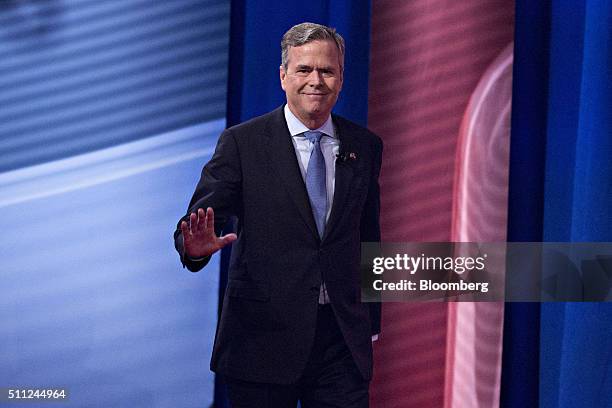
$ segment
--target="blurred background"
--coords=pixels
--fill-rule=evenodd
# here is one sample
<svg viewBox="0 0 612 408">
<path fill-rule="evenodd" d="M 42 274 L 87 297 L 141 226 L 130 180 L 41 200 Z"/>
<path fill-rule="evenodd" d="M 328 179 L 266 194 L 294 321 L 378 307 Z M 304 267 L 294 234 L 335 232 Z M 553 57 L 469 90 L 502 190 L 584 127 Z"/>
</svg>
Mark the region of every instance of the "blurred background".
<svg viewBox="0 0 612 408">
<path fill-rule="evenodd" d="M 216 258 L 199 276 L 182 269 L 173 248 L 172 233 L 178 219 L 183 214 L 204 162 L 208 159 L 225 124 L 230 7 L 229 1 L 116 1 L 44 0 L 0 2 L 0 247 L 1 254 L 0 337 L 0 386 L 68 387 L 71 406 L 121 407 L 200 407 L 212 404 L 214 379 L 208 365 L 216 322 L 219 272 Z"/>
<path fill-rule="evenodd" d="M 185 0 L 0 0 L 0 355 L 0 387 L 68 387 L 73 407 L 227 407 L 223 384 L 208 369 L 220 298 L 223 293 L 228 252 L 214 258 L 203 271 L 194 275 L 181 267 L 171 237 L 222 129 L 278 107 L 285 99 L 278 80 L 281 35 L 293 25 L 307 20 L 336 27 L 347 41 L 344 85 L 335 112 L 376 131 L 385 144 L 381 182 L 383 240 L 391 242 L 486 241 L 612 242 L 612 44 L 612 3 L 603 1 L 527 0 L 315 0 L 309 1 Z M 371 388 L 372 408 L 440 407 L 612 407 L 612 308 L 609 303 L 480 304 L 466 303 L 384 304 L 382 336 L 374 345 L 375 373 Z"/>
</svg>

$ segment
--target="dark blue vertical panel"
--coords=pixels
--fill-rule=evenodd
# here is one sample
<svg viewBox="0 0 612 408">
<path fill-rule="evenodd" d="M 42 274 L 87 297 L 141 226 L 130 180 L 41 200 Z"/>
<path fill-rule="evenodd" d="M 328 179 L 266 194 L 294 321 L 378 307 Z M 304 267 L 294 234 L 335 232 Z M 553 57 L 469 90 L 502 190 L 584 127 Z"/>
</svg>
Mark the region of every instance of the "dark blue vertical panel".
<svg viewBox="0 0 612 408">
<path fill-rule="evenodd" d="M 540 309 L 539 304 L 531 303 L 506 303 L 504 317 L 504 330 L 502 364 L 500 406 L 507 408 L 518 408 L 530 406 L 537 407 L 539 394 L 539 356 L 540 324 Z"/>
<path fill-rule="evenodd" d="M 542 240 L 544 193 L 544 161 L 546 142 L 548 96 L 548 64 L 549 42 L 548 36 L 550 28 L 549 1 L 541 1 L 517 0 L 516 5 L 515 42 L 513 77 L 513 95 L 512 108 L 508 216 L 510 221 L 508 225 L 508 241 L 521 242 L 538 241 Z"/>
<path fill-rule="evenodd" d="M 550 3 L 546 1 L 535 2 L 518 0 L 516 4 L 513 84 L 508 213 L 508 242 L 541 241 L 543 230 L 546 137 L 547 129 L 549 39 L 550 21 Z M 510 303 L 505 306 L 501 386 L 501 406 L 516 408 L 538 405 L 539 395 L 540 306 L 536 303 Z"/>
<path fill-rule="evenodd" d="M 346 41 L 344 80 L 343 89 L 335 109 L 336 112 L 364 126 L 367 124 L 367 106 L 368 102 L 367 93 L 367 87 L 369 75 L 370 21 L 370 0 L 354 0 L 348 7 L 345 1 L 329 1 L 329 25 L 334 27 L 342 34 Z"/>
</svg>

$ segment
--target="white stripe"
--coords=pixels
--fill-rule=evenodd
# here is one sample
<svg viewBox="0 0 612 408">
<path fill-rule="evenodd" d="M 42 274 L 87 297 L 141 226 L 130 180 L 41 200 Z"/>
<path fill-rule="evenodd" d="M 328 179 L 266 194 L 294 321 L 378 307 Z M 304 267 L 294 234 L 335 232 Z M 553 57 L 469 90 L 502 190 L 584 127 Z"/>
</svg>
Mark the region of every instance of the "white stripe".
<svg viewBox="0 0 612 408">
<path fill-rule="evenodd" d="M 51 162 L 11 171 L 0 174 L 0 208 L 32 200 L 70 192 L 180 163 L 212 154 L 218 136 L 225 126 L 225 119 L 220 119 L 212 121 L 141 140 L 93 152 Z"/>
</svg>

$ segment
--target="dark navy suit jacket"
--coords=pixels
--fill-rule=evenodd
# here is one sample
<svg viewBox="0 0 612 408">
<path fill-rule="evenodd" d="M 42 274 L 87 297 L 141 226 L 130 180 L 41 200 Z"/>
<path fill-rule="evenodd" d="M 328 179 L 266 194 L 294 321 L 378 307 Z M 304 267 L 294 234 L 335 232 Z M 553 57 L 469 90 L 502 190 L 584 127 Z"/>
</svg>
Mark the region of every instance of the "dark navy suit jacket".
<svg viewBox="0 0 612 408">
<path fill-rule="evenodd" d="M 205 166 L 185 217 L 199 208 L 213 207 L 215 214 L 215 227 L 218 234 L 230 216 L 236 216 L 238 240 L 233 243 L 226 294 L 216 334 L 211 364 L 212 370 L 241 380 L 282 384 L 295 383 L 305 366 L 314 340 L 320 285 L 325 281 L 335 316 L 358 368 L 365 379 L 370 379 L 372 374 L 372 351 L 371 336 L 380 332 L 380 304 L 360 302 L 360 242 L 380 241 L 379 212 L 380 205 L 378 177 L 381 165 L 382 141 L 370 131 L 336 115 L 331 116 L 340 140 L 340 158 L 336 160 L 335 189 L 332 208 L 323 238 L 319 237 L 282 107 L 269 113 L 225 130 L 220 137 L 214 155 Z M 177 227 L 175 245 L 184 265 L 192 271 L 199 271 L 208 261 L 195 262 L 184 256 L 182 235 Z"/>
</svg>

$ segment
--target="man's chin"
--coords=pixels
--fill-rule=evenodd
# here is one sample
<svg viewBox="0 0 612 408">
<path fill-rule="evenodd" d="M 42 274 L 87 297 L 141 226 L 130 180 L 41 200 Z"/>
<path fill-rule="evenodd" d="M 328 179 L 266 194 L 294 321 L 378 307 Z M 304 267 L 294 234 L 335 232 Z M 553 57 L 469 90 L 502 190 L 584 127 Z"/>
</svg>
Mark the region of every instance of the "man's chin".
<svg viewBox="0 0 612 408">
<path fill-rule="evenodd" d="M 326 114 L 326 112 L 321 110 L 312 110 L 308 112 L 308 117 L 312 120 L 317 120 L 326 119 L 329 114 Z"/>
<path fill-rule="evenodd" d="M 328 116 L 326 114 L 328 111 L 325 107 L 320 104 L 312 104 L 307 111 L 308 115 L 312 117 L 324 116 Z"/>
</svg>

